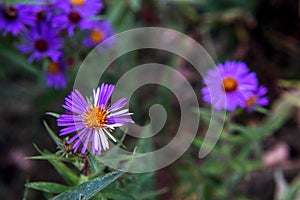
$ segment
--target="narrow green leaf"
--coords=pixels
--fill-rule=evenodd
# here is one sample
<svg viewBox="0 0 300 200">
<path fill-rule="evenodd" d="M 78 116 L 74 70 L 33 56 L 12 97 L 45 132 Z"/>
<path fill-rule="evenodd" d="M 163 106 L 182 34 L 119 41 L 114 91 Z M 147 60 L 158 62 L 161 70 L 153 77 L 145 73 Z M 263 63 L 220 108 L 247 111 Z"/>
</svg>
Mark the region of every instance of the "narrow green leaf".
<svg viewBox="0 0 300 200">
<path fill-rule="evenodd" d="M 43 123 L 46 129 L 53 140 L 56 144 L 57 145 L 61 144 L 62 142 L 62 141 L 52 130 L 44 120 L 43 119 Z"/>
<path fill-rule="evenodd" d="M 46 114 L 52 116 L 56 118 L 59 118 L 60 114 L 52 112 L 46 112 Z"/>
<path fill-rule="evenodd" d="M 26 159 L 37 160 L 56 160 L 60 157 L 59 156 L 58 154 L 44 154 L 46 155 L 42 155 L 36 156 L 26 157 Z"/>
<path fill-rule="evenodd" d="M 39 190 L 45 192 L 57 194 L 64 192 L 70 188 L 67 186 L 55 183 L 45 182 L 33 182 L 25 184 L 25 186 L 32 189 Z"/>
<path fill-rule="evenodd" d="M 58 154 L 46 154 L 37 156 L 26 157 L 26 159 L 37 160 L 51 160 L 56 161 L 60 160 L 58 161 L 73 162 L 73 163 L 77 160 L 74 158 L 66 158 Z"/>
<path fill-rule="evenodd" d="M 69 190 L 60 194 L 53 198 L 51 199 L 53 200 L 57 200 L 76 199 L 85 200 L 89 199 L 106 187 L 108 185 L 113 182 L 118 178 L 125 172 L 123 171 L 116 171 L 111 173 L 110 173 L 100 177 L 95 178 L 89 181 L 76 186 Z"/>
<path fill-rule="evenodd" d="M 62 162 L 55 160 L 49 160 L 49 161 L 53 166 L 56 170 L 64 179 L 69 185 L 74 185 L 78 184 L 79 180 L 79 179 L 76 173 L 68 167 Z"/>
</svg>

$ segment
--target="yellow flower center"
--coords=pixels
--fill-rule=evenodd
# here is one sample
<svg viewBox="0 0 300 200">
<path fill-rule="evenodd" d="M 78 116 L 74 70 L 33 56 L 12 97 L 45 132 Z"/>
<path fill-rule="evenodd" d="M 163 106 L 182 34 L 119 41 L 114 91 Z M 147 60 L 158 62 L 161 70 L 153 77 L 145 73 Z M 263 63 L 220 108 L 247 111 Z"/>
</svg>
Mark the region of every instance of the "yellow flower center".
<svg viewBox="0 0 300 200">
<path fill-rule="evenodd" d="M 238 87 L 238 84 L 236 80 L 230 77 L 223 79 L 223 88 L 226 93 L 230 93 L 236 91 Z"/>
<path fill-rule="evenodd" d="M 246 102 L 246 106 L 249 107 L 253 106 L 257 99 L 257 97 L 255 96 L 253 96 L 249 98 Z"/>
<path fill-rule="evenodd" d="M 92 31 L 90 35 L 90 38 L 93 42 L 98 43 L 102 41 L 104 37 L 104 34 L 101 32 L 95 29 L 93 30 Z"/>
<path fill-rule="evenodd" d="M 83 116 L 85 120 L 84 119 L 84 123 L 88 128 L 93 129 L 98 129 L 102 128 L 107 121 L 107 117 L 108 113 L 105 109 L 98 108 L 97 106 L 92 106 L 92 107 L 87 109 Z"/>
<path fill-rule="evenodd" d="M 60 69 L 58 64 L 54 62 L 50 62 L 48 66 L 48 71 L 52 74 L 56 74 L 60 72 Z"/>
<path fill-rule="evenodd" d="M 69 0 L 70 4 L 74 6 L 82 6 L 85 2 L 85 0 Z"/>
</svg>

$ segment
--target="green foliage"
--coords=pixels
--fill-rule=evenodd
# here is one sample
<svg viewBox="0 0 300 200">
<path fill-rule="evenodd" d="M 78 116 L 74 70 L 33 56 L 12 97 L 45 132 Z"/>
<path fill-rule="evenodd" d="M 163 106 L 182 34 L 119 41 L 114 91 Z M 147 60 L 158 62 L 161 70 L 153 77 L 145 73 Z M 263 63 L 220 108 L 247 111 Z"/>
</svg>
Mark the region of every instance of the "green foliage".
<svg viewBox="0 0 300 200">
<path fill-rule="evenodd" d="M 49 193 L 58 194 L 66 191 L 70 188 L 67 186 L 55 183 L 43 182 L 33 182 L 25 184 L 26 187 L 33 189 L 38 190 Z"/>
<path fill-rule="evenodd" d="M 53 198 L 53 200 L 75 199 L 79 199 L 86 200 L 91 198 L 111 183 L 121 176 L 124 172 L 124 171 L 119 170 L 121 171 L 118 171 L 112 172 L 100 177 L 95 178 L 79 185 L 74 187 L 69 190 L 62 193 Z"/>
</svg>

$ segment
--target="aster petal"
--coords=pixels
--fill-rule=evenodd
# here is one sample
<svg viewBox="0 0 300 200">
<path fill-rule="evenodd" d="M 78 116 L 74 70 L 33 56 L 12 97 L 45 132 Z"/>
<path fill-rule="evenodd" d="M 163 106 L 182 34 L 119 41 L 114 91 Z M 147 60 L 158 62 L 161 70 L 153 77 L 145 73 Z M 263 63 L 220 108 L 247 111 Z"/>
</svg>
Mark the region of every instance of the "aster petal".
<svg viewBox="0 0 300 200">
<path fill-rule="evenodd" d="M 76 139 L 81 137 L 81 135 L 86 134 L 87 130 L 85 129 L 83 129 L 81 130 L 70 139 L 69 139 L 67 143 L 70 144 L 76 140 Z"/>
<path fill-rule="evenodd" d="M 101 130 L 103 130 L 114 142 L 117 142 L 115 138 L 109 133 L 109 130 L 108 132 L 105 128 Z"/>
<path fill-rule="evenodd" d="M 103 131 L 101 129 L 99 130 L 102 146 L 104 150 L 110 149 L 109 148 L 109 147 L 107 139 Z"/>
<path fill-rule="evenodd" d="M 84 154 L 87 148 L 90 141 L 91 133 L 91 131 L 88 131 L 86 135 L 85 141 L 83 146 L 81 150 L 81 154 Z"/>
<path fill-rule="evenodd" d="M 107 110 L 110 112 L 121 109 L 123 107 L 127 104 L 126 99 L 126 97 L 124 97 L 120 99 L 111 105 Z"/>
</svg>

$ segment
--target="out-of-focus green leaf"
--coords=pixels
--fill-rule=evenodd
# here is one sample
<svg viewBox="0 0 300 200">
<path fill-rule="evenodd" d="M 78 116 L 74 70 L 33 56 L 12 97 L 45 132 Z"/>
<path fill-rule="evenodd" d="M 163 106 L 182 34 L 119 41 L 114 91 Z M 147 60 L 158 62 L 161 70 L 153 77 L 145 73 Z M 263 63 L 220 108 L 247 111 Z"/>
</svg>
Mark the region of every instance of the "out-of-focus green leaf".
<svg viewBox="0 0 300 200">
<path fill-rule="evenodd" d="M 265 115 L 269 113 L 269 110 L 263 107 L 257 106 L 255 106 L 254 109 L 254 111 L 259 112 L 257 113 L 265 114 Z"/>
<path fill-rule="evenodd" d="M 293 106 L 286 98 L 287 97 L 283 97 L 277 101 L 274 105 L 272 110 L 264 123 L 254 131 L 258 134 L 266 135 L 264 136 L 271 134 L 278 129 L 287 121 L 291 114 Z"/>
<path fill-rule="evenodd" d="M 120 170 L 121 171 L 116 171 L 105 175 L 100 177 L 98 177 L 74 187 L 67 191 L 60 194 L 53 198 L 51 199 L 54 200 L 59 200 L 76 199 L 85 200 L 89 199 L 106 187 L 108 185 L 113 182 L 123 174 L 125 172 Z"/>
<path fill-rule="evenodd" d="M 218 175 L 223 173 L 226 169 L 222 163 L 217 161 L 215 158 L 210 158 L 212 159 L 208 160 L 204 163 L 203 164 L 200 169 L 200 172 L 204 174 L 205 175 Z M 218 163 L 220 164 L 215 164 Z"/>
<path fill-rule="evenodd" d="M 202 5 L 206 3 L 206 0 L 161 0 L 162 2 L 169 3 L 178 3 L 193 4 L 198 4 Z"/>
<path fill-rule="evenodd" d="M 10 0 L 5 2 L 7 2 L 7 4 L 16 4 L 31 5 L 44 5 L 47 3 L 45 2 L 44 2 L 36 0 Z"/>
<path fill-rule="evenodd" d="M 122 17 L 123 13 L 126 8 L 125 3 L 126 5 L 126 1 L 125 0 L 123 1 L 113 1 L 113 6 L 108 7 L 110 8 L 108 12 L 109 13 L 108 17 L 107 17 L 110 22 L 115 25 L 118 24 L 119 24 L 120 20 Z"/>
<path fill-rule="evenodd" d="M 33 182 L 25 184 L 25 186 L 32 189 L 39 190 L 45 192 L 57 194 L 61 193 L 69 189 L 67 186 L 55 183 L 47 182 Z"/>
<path fill-rule="evenodd" d="M 300 194 L 299 196 L 298 192 L 300 188 L 300 183 L 298 182 L 296 182 L 292 184 L 285 190 L 283 196 L 278 200 L 297 200 L 300 198 Z"/>
<path fill-rule="evenodd" d="M 119 200 L 135 200 L 135 198 L 129 194 L 121 190 L 115 189 L 107 188 L 102 191 L 97 196 L 108 199 Z"/>
<path fill-rule="evenodd" d="M 146 199 L 152 199 L 159 196 L 160 195 L 161 195 L 167 192 L 168 190 L 167 188 L 163 188 L 155 191 L 145 192 L 140 195 L 139 195 L 137 199 L 141 200 Z"/>
<path fill-rule="evenodd" d="M 1 54 L 6 58 L 10 60 L 19 66 L 23 67 L 23 68 L 32 73 L 36 75 L 39 75 L 39 72 L 33 65 L 29 64 L 27 60 L 24 56 L 20 55 L 20 53 L 11 47 L 11 46 L 0 43 L 0 54 Z"/>
<path fill-rule="evenodd" d="M 141 5 L 141 0 L 129 0 L 130 5 L 131 7 L 134 11 L 138 11 L 140 9 Z"/>
</svg>

